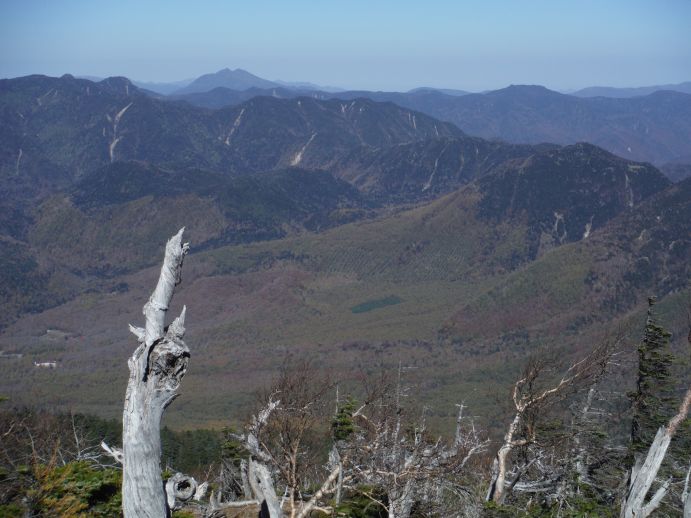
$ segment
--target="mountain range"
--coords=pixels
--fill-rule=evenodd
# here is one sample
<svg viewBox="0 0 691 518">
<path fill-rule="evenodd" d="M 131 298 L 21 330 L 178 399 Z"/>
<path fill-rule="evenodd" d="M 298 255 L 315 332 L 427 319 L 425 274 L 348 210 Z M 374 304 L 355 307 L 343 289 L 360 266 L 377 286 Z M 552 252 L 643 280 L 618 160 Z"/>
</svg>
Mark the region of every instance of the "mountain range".
<svg viewBox="0 0 691 518">
<path fill-rule="evenodd" d="M 281 98 L 311 97 L 323 100 L 334 98 L 345 100 L 366 98 L 380 102 L 388 101 L 454 124 L 469 134 L 487 139 L 499 139 L 514 143 L 534 143 L 549 142 L 562 145 L 584 142 L 591 142 L 619 155 L 633 160 L 648 161 L 660 166 L 668 164 L 685 164 L 691 162 L 691 129 L 688 122 L 691 111 L 691 83 L 684 83 L 625 89 L 598 87 L 585 88 L 568 95 L 532 85 L 515 85 L 499 90 L 473 94 L 460 90 L 423 87 L 404 92 L 347 91 L 336 88 L 325 88 L 306 82 L 269 81 L 241 69 L 232 70 L 227 68 L 214 73 L 206 74 L 194 80 L 168 84 L 136 83 L 146 92 L 161 99 L 182 100 L 197 106 L 215 109 L 239 104 L 255 97 L 266 96 Z"/>
<path fill-rule="evenodd" d="M 158 93 L 166 95 L 173 93 L 183 94 L 192 93 L 203 93 L 219 87 L 234 90 L 245 90 L 251 88 L 265 89 L 283 87 L 304 91 L 316 91 L 339 92 L 348 90 L 340 87 L 326 87 L 303 81 L 292 82 L 279 80 L 269 81 L 240 68 L 233 70 L 225 68 L 213 73 L 205 74 L 195 79 L 190 79 L 166 83 L 162 82 L 156 82 L 132 81 L 139 87 Z M 646 95 L 663 90 L 691 94 L 691 81 L 680 83 L 626 88 L 597 86 L 584 88 L 565 93 L 580 97 L 599 97 L 626 98 Z M 414 93 L 422 91 L 434 91 L 456 96 L 465 95 L 472 92 L 464 90 L 423 86 L 412 89 L 407 93 Z M 96 81 L 104 79 L 85 75 L 84 78 Z"/>
<path fill-rule="evenodd" d="M 673 183 L 651 164 L 619 157 L 593 144 L 519 144 L 473 137 L 453 124 L 385 100 L 304 96 L 254 96 L 227 107 L 213 110 L 150 95 L 122 77 L 95 82 L 70 77 L 29 76 L 0 82 L 0 350 L 22 354 L 0 380 L 0 391 L 19 403 L 66 406 L 113 417 L 120 413 L 129 345 L 126 323 L 135 323 L 154 281 L 165 240 L 183 225 L 193 248 L 176 301 L 187 304 L 192 357 L 183 395 L 170 417 L 182 425 L 208 424 L 244 407 L 288 355 L 310 355 L 324 367 L 341 373 L 370 372 L 403 359 L 414 369 L 409 378 L 436 415 L 464 394 L 473 394 L 473 404 L 487 403 L 514 375 L 528 352 L 544 348 L 567 359 L 618 327 L 635 330 L 642 320 L 647 295 L 655 293 L 677 344 L 685 325 L 691 258 L 691 179 Z M 564 101 L 560 94 L 518 88 L 502 93 Z M 60 367 L 49 372 L 33 368 L 32 361 L 58 360 Z M 442 95 L 432 91 L 400 95 Z M 646 101 L 664 104 L 666 95 Z"/>
<path fill-rule="evenodd" d="M 430 89 L 415 90 L 407 93 L 389 92 L 348 91 L 334 93 L 276 88 L 239 91 L 219 87 L 207 92 L 169 96 L 170 100 L 183 100 L 194 105 L 213 109 L 237 104 L 258 96 L 285 98 L 308 96 L 320 99 L 336 98 L 346 100 L 366 98 L 380 102 L 390 102 L 454 124 L 468 134 L 488 139 L 498 139 L 514 143 L 534 143 L 549 142 L 564 145 L 585 141 L 593 143 L 621 156 L 634 160 L 647 161 L 660 165 L 670 162 L 691 163 L 691 95 L 672 91 L 658 91 L 644 96 L 628 98 L 580 97 L 558 93 L 539 86 L 515 85 L 503 89 L 480 94 L 456 95 Z"/>
<path fill-rule="evenodd" d="M 649 95 L 658 91 L 672 91 L 691 94 L 691 83 L 689 81 L 676 84 L 669 84 L 641 87 L 626 88 L 606 87 L 589 87 L 575 91 L 572 95 L 583 97 L 604 97 L 625 98 Z"/>
</svg>

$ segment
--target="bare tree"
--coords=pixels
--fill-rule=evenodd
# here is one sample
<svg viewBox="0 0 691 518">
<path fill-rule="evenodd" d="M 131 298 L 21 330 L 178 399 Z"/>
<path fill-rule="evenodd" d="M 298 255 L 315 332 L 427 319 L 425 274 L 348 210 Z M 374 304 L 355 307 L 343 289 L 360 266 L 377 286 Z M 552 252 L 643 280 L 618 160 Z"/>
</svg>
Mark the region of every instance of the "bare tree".
<svg viewBox="0 0 691 518">
<path fill-rule="evenodd" d="M 241 462 L 239 471 L 240 481 L 228 481 L 228 477 L 238 476 L 235 472 L 222 471 L 221 476 L 225 485 L 231 483 L 242 490 L 243 500 L 222 500 L 222 491 L 211 492 L 209 507 L 206 511 L 206 516 L 216 516 L 217 512 L 229 508 L 239 508 L 258 505 L 261 509 L 259 515 L 265 518 L 279 518 L 283 516 L 280 504 L 275 491 L 273 477 L 269 465 L 272 459 L 265 450 L 261 440 L 262 432 L 272 414 L 280 406 L 280 401 L 274 398 L 275 394 L 271 394 L 266 403 L 251 419 L 244 434 L 231 434 L 234 438 L 238 440 L 248 455 L 248 459 Z"/>
<path fill-rule="evenodd" d="M 326 397 L 333 384 L 307 361 L 301 361 L 285 368 L 263 398 L 261 410 L 253 417 L 244 435 L 236 435 L 250 458 L 241 463 L 240 470 L 230 469 L 242 478 L 231 483 L 237 488 L 243 488 L 244 498 L 261 502 L 266 500 L 272 517 L 286 507 L 286 514 L 292 518 L 304 516 L 317 507 L 320 500 L 333 492 L 336 480 L 341 472 L 340 467 L 329 466 L 326 478 L 307 503 L 303 496 L 303 489 L 322 478 L 319 456 L 328 429 L 329 417 L 326 407 Z M 264 495 L 259 495 L 252 487 L 251 473 L 259 471 L 265 474 Z M 276 497 L 274 483 L 280 484 L 285 490 L 281 504 Z"/>
<path fill-rule="evenodd" d="M 139 344 L 128 362 L 130 374 L 126 394 L 123 416 L 123 447 L 122 452 L 104 445 L 104 449 L 123 464 L 123 513 L 126 518 L 162 518 L 168 516 L 169 510 L 175 506 L 176 498 L 186 500 L 198 494 L 196 484 L 191 478 L 179 475 L 172 478 L 164 489 L 160 466 L 161 450 L 160 423 L 164 409 L 175 399 L 180 382 L 187 369 L 189 350 L 183 340 L 185 309 L 169 326 L 165 326 L 166 315 L 176 286 L 180 283 L 183 260 L 188 250 L 188 244 L 182 244 L 183 228 L 167 242 L 164 260 L 157 285 L 143 309 L 146 322 L 145 328 L 130 326 L 130 330 L 137 336 Z"/>
<path fill-rule="evenodd" d="M 508 492 L 514 489 L 521 478 L 534 465 L 540 465 L 542 453 L 535 443 L 536 435 L 536 421 L 546 408 L 561 398 L 571 389 L 584 382 L 596 380 L 605 371 L 614 351 L 614 345 L 619 341 L 605 341 L 584 358 L 569 367 L 558 382 L 551 386 L 545 386 L 543 380 L 547 376 L 550 366 L 549 362 L 543 358 L 533 358 L 526 366 L 521 377 L 514 385 L 511 396 L 515 411 L 514 416 L 504 436 L 503 442 L 496 454 L 492 467 L 492 476 L 485 500 L 502 504 Z M 511 452 L 518 447 L 528 449 L 530 454 L 524 456 L 524 461 L 514 467 L 510 474 L 508 470 L 508 462 Z M 507 484 L 509 474 L 511 479 Z"/>
<path fill-rule="evenodd" d="M 281 402 L 263 430 L 262 439 L 264 450 L 272 460 L 272 465 L 286 489 L 286 496 L 288 507 L 288 515 L 293 518 L 298 514 L 302 500 L 301 489 L 305 486 L 310 478 L 314 480 L 322 475 L 316 472 L 321 464 L 318 457 L 315 453 L 319 445 L 324 443 L 328 432 L 329 413 L 326 404 L 328 395 L 333 385 L 328 378 L 320 374 L 309 361 L 302 360 L 282 370 L 278 378 L 271 388 L 271 392 L 279 395 Z"/>
<path fill-rule="evenodd" d="M 454 441 L 449 444 L 440 438 L 434 439 L 427 430 L 424 409 L 419 420 L 411 421 L 401 402 L 403 391 L 400 381 L 401 370 L 399 365 L 399 379 L 394 393 L 386 392 L 368 406 L 368 413 L 359 408 L 353 415 L 359 425 L 345 447 L 351 457 L 345 468 L 347 474 L 345 478 L 349 489 L 357 491 L 361 486 L 380 488 L 386 496 L 385 501 L 370 492 L 359 491 L 383 507 L 391 518 L 409 518 L 416 504 L 442 506 L 434 511 L 442 515 L 448 515 L 452 511 L 456 514 L 460 509 L 443 509 L 442 505 L 448 494 L 454 494 L 459 488 L 454 482 L 457 475 L 462 472 L 471 458 L 484 451 L 488 442 L 482 439 L 473 425 L 466 426 L 461 404 Z"/>
</svg>

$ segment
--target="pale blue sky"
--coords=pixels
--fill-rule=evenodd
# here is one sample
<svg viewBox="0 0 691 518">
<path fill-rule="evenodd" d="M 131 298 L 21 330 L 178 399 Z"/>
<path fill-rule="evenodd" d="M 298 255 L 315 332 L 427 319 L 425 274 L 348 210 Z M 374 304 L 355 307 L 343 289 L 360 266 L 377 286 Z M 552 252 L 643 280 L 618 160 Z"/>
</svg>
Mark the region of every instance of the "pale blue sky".
<svg viewBox="0 0 691 518">
<path fill-rule="evenodd" d="M 168 81 L 193 77 L 226 67 L 243 68 L 268 79 L 306 81 L 349 88 L 404 90 L 422 85 L 473 90 L 500 88 L 509 84 L 542 84 L 558 90 L 594 85 L 633 86 L 691 81 L 691 0 L 486 0 L 482 1 L 444 0 L 409 1 L 319 0 L 186 1 L 174 0 L 0 0 L 0 78 L 31 74 L 124 75 L 134 79 Z"/>
</svg>

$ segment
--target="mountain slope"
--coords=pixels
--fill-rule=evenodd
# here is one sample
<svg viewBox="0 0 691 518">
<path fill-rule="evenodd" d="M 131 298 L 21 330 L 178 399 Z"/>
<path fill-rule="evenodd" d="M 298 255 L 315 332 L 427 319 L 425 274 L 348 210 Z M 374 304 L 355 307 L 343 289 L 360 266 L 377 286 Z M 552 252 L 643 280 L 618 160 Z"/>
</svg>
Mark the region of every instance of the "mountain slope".
<svg viewBox="0 0 691 518">
<path fill-rule="evenodd" d="M 673 160 L 688 153 L 691 134 L 691 95 L 673 92 L 658 92 L 644 97 L 629 99 L 609 99 L 605 98 L 583 99 L 556 93 L 541 87 L 514 86 L 485 94 L 474 94 L 456 98 L 453 104 L 434 112 L 420 107 L 416 108 L 453 123 L 468 133 L 486 138 L 498 137 L 508 141 L 526 143 L 551 142 L 562 144 L 585 141 L 595 144 L 628 159 L 658 163 Z"/>
<path fill-rule="evenodd" d="M 512 145 L 501 142 L 494 142 L 472 137 L 446 137 L 418 141 L 375 149 L 363 148 L 356 149 L 334 164 L 331 170 L 338 177 L 347 181 L 363 191 L 377 198 L 404 201 L 428 199 L 453 190 L 488 173 L 508 160 L 527 157 L 549 146 Z"/>
<path fill-rule="evenodd" d="M 0 236 L 16 254 L 2 258 L 10 270 L 25 256 L 32 267 L 17 274 L 28 282 L 45 282 L 49 287 L 39 303 L 20 300 L 7 315 L 7 323 L 23 312 L 73 297 L 87 286 L 102 289 L 113 277 L 155 263 L 155 250 L 177 226 L 187 225 L 197 248 L 213 248 L 227 244 L 279 238 L 298 232 L 321 230 L 390 210 L 388 205 L 427 201 L 474 181 L 486 195 L 481 205 L 485 225 L 505 225 L 508 218 L 521 223 L 509 233 L 524 232 L 519 249 L 488 262 L 509 269 L 603 225 L 615 214 L 667 185 L 651 166 L 623 161 L 591 145 L 569 147 L 513 145 L 466 136 L 454 126 L 396 106 L 366 99 L 338 100 L 254 98 L 238 106 L 212 111 L 149 98 L 123 78 L 111 78 L 98 83 L 75 79 L 36 76 L 0 82 L 1 127 L 0 188 L 4 194 Z M 601 175 L 608 180 L 577 182 L 587 173 Z M 596 193 L 592 201 L 571 195 L 569 191 Z M 575 213 L 568 204 L 552 204 L 554 196 L 580 207 Z"/>
<path fill-rule="evenodd" d="M 687 180 L 669 187 L 630 210 L 624 211 L 591 236 L 555 250 L 523 269 L 515 271 L 489 290 L 462 306 L 446 323 L 444 333 L 467 344 L 500 334 L 522 332 L 542 335 L 544 339 L 554 332 L 583 333 L 590 327 L 600 326 L 638 307 L 643 309 L 647 297 L 654 294 L 660 297 L 671 296 L 688 290 L 688 280 L 691 276 L 691 227 L 691 181 Z M 682 299 L 680 309 L 685 310 Z"/>
<path fill-rule="evenodd" d="M 500 90 L 480 94 L 448 95 L 436 90 L 424 89 L 406 93 L 353 91 L 333 93 L 311 91 L 310 96 L 322 99 L 333 98 L 348 100 L 355 98 L 368 98 L 373 100 L 393 102 L 403 107 L 425 113 L 440 120 L 449 121 L 471 135 L 489 139 L 500 139 L 514 143 L 531 143 L 550 142 L 560 144 L 590 142 L 628 159 L 660 163 L 683 160 L 691 155 L 691 94 L 661 91 L 644 96 L 626 99 L 604 98 L 584 98 L 558 93 L 539 86 L 516 85 Z M 214 108 L 237 103 L 250 94 L 221 90 L 195 97 L 181 97 L 191 103 Z M 272 89 L 252 92 L 253 95 L 291 97 L 297 94 L 288 91 Z"/>
<path fill-rule="evenodd" d="M 317 231 L 369 216 L 371 204 L 350 185 L 324 172 L 292 169 L 236 178 L 198 170 L 164 170 L 146 163 L 132 162 L 117 162 L 85 176 L 69 190 L 50 195 L 18 216 L 26 223 L 20 240 L 0 231 L 3 311 L 0 317 L 0 328 L 16 319 L 21 313 L 43 310 L 73 297 L 85 289 L 109 289 L 115 277 L 157 263 L 157 250 L 165 244 L 167 235 L 184 225 L 195 250 L 217 247 L 226 244 L 276 239 L 308 230 Z"/>
<path fill-rule="evenodd" d="M 585 239 L 596 229 L 600 228 L 616 215 L 632 209 L 642 201 L 669 186 L 670 182 L 663 174 L 648 164 L 638 164 L 627 161 L 589 144 L 578 144 L 534 154 L 525 160 L 506 163 L 492 174 L 479 179 L 479 188 L 485 194 L 479 205 L 479 213 L 481 217 L 497 221 L 509 218 L 513 220 L 525 220 L 530 229 L 529 246 L 532 254 L 539 255 L 559 244 Z"/>
<path fill-rule="evenodd" d="M 567 356 L 602 336 L 644 306 L 645 297 L 653 291 L 665 299 L 681 296 L 689 275 L 689 181 L 669 186 L 656 170 L 641 166 L 629 186 L 634 192 L 634 206 L 630 208 L 625 180 L 629 163 L 598 150 L 604 168 L 575 167 L 564 178 L 559 170 L 572 155 L 586 157 L 587 145 L 542 151 L 525 166 L 493 172 L 453 193 L 413 209 L 382 214 L 377 220 L 343 225 L 318 234 L 306 233 L 277 240 L 210 249 L 189 255 L 178 299 L 191 309 L 188 339 L 194 350 L 183 398 L 170 417 L 176 423 L 193 424 L 224 417 L 248 403 L 254 390 L 284 362 L 286 354 L 308 354 L 324 368 L 347 374 L 397 364 L 402 357 L 419 394 L 437 413 L 465 393 L 475 405 L 490 401 L 493 390 L 502 390 L 530 351 L 551 343 L 555 354 Z M 26 315 L 4 332 L 0 344 L 27 354 L 0 383 L 0 390 L 22 401 L 29 393 L 51 405 L 79 401 L 78 408 L 115 416 L 121 409 L 121 399 L 122 367 L 127 356 L 127 321 L 135 321 L 158 270 L 153 268 L 111 278 L 112 293 L 84 293 L 70 302 L 40 314 Z M 589 237 L 578 236 L 535 257 L 531 251 L 531 236 L 550 212 L 571 210 L 570 217 L 577 218 L 579 206 L 586 215 L 594 207 L 602 212 Z M 511 199 L 514 186 L 529 190 L 532 182 L 554 174 L 535 198 Z M 31 368 L 31 360 L 58 358 L 61 367 L 49 375 Z M 45 330 L 57 327 L 68 334 L 59 344 Z M 499 208 L 491 218 L 485 214 L 486 200 Z M 216 389 L 222 385 L 236 396 L 230 400 Z M 28 382 L 39 392 L 21 391 Z M 130 251 L 141 242 L 126 244 Z M 247 372 L 262 373 L 256 376 L 241 376 Z"/>
<path fill-rule="evenodd" d="M 301 96 L 311 96 L 308 91 L 297 89 L 290 89 L 286 87 L 276 87 L 267 89 L 254 87 L 241 90 L 236 90 L 224 87 L 217 87 L 208 91 L 183 94 L 176 94 L 168 95 L 166 99 L 174 101 L 184 101 L 195 106 L 212 109 L 222 108 L 239 104 L 259 96 L 265 96 L 285 99 L 289 99 Z"/>
<path fill-rule="evenodd" d="M 242 105 L 212 112 L 182 103 L 163 102 L 145 95 L 124 78 L 112 78 L 96 83 L 67 76 L 60 78 L 30 77 L 0 81 L 1 136 L 0 175 L 13 181 L 23 177 L 24 166 L 39 163 L 45 173 L 52 166 L 51 178 L 66 175 L 74 179 L 118 160 L 140 160 L 166 166 L 202 168 L 234 175 L 245 174 L 307 163 L 313 168 L 324 168 L 350 149 L 361 146 L 378 147 L 437 136 L 459 136 L 463 133 L 453 126 L 390 104 L 361 100 L 345 103 L 334 100 L 254 98 Z"/>
</svg>

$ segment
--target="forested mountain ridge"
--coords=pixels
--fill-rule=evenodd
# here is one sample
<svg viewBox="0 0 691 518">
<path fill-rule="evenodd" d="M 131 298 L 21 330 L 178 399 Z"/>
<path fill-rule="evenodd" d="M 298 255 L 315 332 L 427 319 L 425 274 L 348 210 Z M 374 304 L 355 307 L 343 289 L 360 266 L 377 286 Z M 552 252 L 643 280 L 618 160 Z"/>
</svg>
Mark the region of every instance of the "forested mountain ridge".
<svg viewBox="0 0 691 518">
<path fill-rule="evenodd" d="M 124 78 L 112 78 L 96 83 L 67 76 L 61 78 L 29 77 L 0 81 L 0 104 L 2 108 L 3 154 L 2 175 L 11 175 L 39 160 L 47 161 L 64 174 L 76 178 L 106 164 L 119 160 L 144 160 L 160 165 L 196 167 L 237 175 L 300 164 L 311 158 L 314 165 L 323 167 L 345 150 L 362 145 L 375 147 L 437 136 L 459 136 L 463 133 L 453 126 L 390 104 L 379 104 L 365 99 L 344 103 L 333 100 L 255 98 L 240 106 L 214 111 L 200 109 L 184 103 L 169 103 L 150 98 Z M 37 148 L 38 156 L 30 153 Z"/>
<path fill-rule="evenodd" d="M 0 82 L 3 131 L 0 192 L 4 193 L 0 235 L 9 243 L 3 261 L 7 270 L 6 296 L 14 310 L 6 312 L 8 322 L 27 309 L 36 310 L 64 301 L 89 288 L 114 286 L 113 277 L 153 263 L 160 240 L 178 226 L 186 225 L 197 249 L 287 236 L 294 232 L 319 230 L 384 213 L 391 204 L 424 202 L 487 176 L 480 189 L 492 194 L 483 205 L 486 218 L 514 218 L 519 208 L 507 192 L 521 187 L 528 193 L 542 193 L 529 203 L 530 220 L 531 236 L 527 253 L 515 256 L 516 265 L 553 246 L 578 239 L 590 228 L 598 228 L 615 215 L 667 185 L 652 166 L 628 162 L 592 146 L 514 145 L 468 137 L 455 127 L 393 105 L 364 99 L 350 101 L 256 97 L 239 106 L 213 111 L 152 99 L 122 78 L 110 78 L 98 83 L 67 77 L 32 76 Z M 573 207 L 539 207 L 540 200 L 568 200 Z M 145 222 L 140 215 L 146 206 L 151 214 Z M 571 193 L 595 193 L 591 200 Z"/>
<path fill-rule="evenodd" d="M 461 364 L 480 401 L 488 399 L 487 375 L 508 381 L 507 363 L 552 340 L 568 355 L 638 311 L 651 290 L 663 297 L 661 307 L 683 297 L 688 270 L 688 181 L 673 185 L 652 165 L 628 161 L 587 143 L 568 146 L 511 144 L 468 136 L 454 126 L 391 104 L 364 100 L 254 98 L 241 105 L 215 111 L 148 97 L 120 77 L 97 83 L 71 78 L 32 77 L 0 82 L 3 139 L 0 184 L 6 208 L 0 220 L 3 316 L 0 349 L 25 354 L 0 390 L 20 398 L 24 382 L 51 389 L 43 401 L 58 406 L 81 398 L 80 409 L 113 415 L 119 411 L 119 392 L 104 394 L 98 389 L 120 363 L 127 320 L 133 321 L 166 238 L 184 225 L 193 248 L 179 300 L 197 309 L 189 340 L 208 353 L 191 371 L 186 398 L 207 403 L 202 413 L 186 412 L 185 422 L 199 424 L 243 405 L 255 387 L 239 383 L 235 374 L 269 358 L 269 372 L 280 363 L 280 351 L 317 355 L 329 368 L 342 369 L 404 355 L 419 366 L 420 393 L 430 401 L 448 399 L 462 383 L 450 369 Z M 61 367 L 50 373 L 33 370 L 31 360 L 57 359 Z M 238 399 L 227 402 L 215 388 L 228 382 Z M 65 336 L 59 340 L 46 330 L 58 328 Z"/>
<path fill-rule="evenodd" d="M 550 142 L 563 145 L 586 141 L 597 145 L 625 158 L 659 164 L 689 160 L 691 135 L 691 94 L 672 91 L 655 91 L 639 97 L 624 98 L 604 97 L 581 97 L 559 93 L 540 86 L 528 85 L 513 85 L 503 89 L 476 94 L 450 95 L 438 90 L 423 90 L 404 93 L 388 92 L 349 91 L 336 93 L 312 91 L 300 92 L 279 89 L 251 90 L 240 92 L 220 88 L 210 92 L 178 97 L 196 105 L 216 108 L 235 104 L 254 96 L 261 95 L 291 98 L 297 95 L 309 95 L 320 99 L 333 98 L 345 99 L 368 98 L 378 101 L 388 101 L 454 124 L 468 134 L 488 139 L 499 139 L 513 143 L 531 143 Z"/>
</svg>

